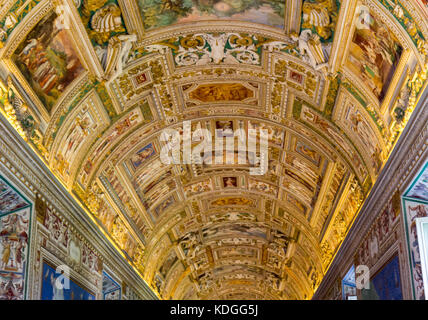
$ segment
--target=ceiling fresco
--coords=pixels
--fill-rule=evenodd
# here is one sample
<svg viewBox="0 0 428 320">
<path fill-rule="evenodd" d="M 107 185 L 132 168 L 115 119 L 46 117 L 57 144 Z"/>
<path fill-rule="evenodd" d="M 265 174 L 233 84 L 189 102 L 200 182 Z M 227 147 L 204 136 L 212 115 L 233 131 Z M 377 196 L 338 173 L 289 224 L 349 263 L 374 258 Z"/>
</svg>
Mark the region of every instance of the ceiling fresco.
<svg viewBox="0 0 428 320">
<path fill-rule="evenodd" d="M 371 0 L 303 0 L 177 0 L 4 0 L 0 5 L 0 62 L 4 78 L 0 83 L 0 109 L 13 126 L 42 159 L 140 275 L 162 299 L 311 299 L 403 130 L 427 83 L 428 61 L 426 57 L 428 30 L 428 9 L 425 1 Z M 240 129 L 251 135 L 254 129 L 265 129 L 268 134 L 268 167 L 265 175 L 250 175 L 257 154 L 248 153 L 243 161 L 237 161 L 238 152 L 227 149 L 223 156 L 216 153 L 203 154 L 213 163 L 163 163 L 160 156 L 165 143 L 161 137 L 164 128 L 175 129 L 183 136 L 183 121 L 191 121 L 191 130 L 206 129 L 212 139 L 227 137 L 227 132 Z"/>
</svg>

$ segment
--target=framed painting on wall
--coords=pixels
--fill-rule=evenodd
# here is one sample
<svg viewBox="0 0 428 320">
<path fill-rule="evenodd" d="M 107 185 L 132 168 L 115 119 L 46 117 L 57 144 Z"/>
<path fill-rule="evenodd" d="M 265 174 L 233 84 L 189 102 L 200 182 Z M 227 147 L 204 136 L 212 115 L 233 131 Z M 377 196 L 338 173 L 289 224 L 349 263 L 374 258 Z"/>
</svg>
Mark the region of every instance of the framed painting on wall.
<svg viewBox="0 0 428 320">
<path fill-rule="evenodd" d="M 395 254 L 372 278 L 370 283 L 371 289 L 375 295 L 374 299 L 381 300 L 402 300 L 403 298 L 401 284 L 401 279 L 399 265 L 399 258 L 397 254 Z"/>
<path fill-rule="evenodd" d="M 43 261 L 42 276 L 41 294 L 40 299 L 43 300 L 95 300 L 95 295 L 84 288 L 71 279 L 59 272 L 45 261 Z"/>
</svg>

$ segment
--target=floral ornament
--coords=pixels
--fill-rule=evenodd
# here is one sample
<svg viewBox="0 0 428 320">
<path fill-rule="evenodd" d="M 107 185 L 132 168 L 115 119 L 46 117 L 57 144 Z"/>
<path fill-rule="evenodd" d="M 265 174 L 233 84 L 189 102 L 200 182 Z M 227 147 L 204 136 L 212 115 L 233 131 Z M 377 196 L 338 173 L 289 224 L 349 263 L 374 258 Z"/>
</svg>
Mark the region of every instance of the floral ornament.
<svg viewBox="0 0 428 320">
<path fill-rule="evenodd" d="M 7 39 L 7 34 L 5 30 L 1 28 L 0 29 L 0 48 L 4 47 L 3 46 L 3 41 L 4 43 Z"/>
<path fill-rule="evenodd" d="M 201 34 L 189 35 L 174 42 L 166 41 L 145 47 L 148 52 L 164 52 L 171 47 L 175 62 L 179 66 L 183 66 L 226 63 L 229 64 L 239 64 L 239 63 L 256 65 L 260 64 L 261 47 L 256 42 L 256 38 L 250 36 L 231 33 L 224 34 Z"/>
</svg>

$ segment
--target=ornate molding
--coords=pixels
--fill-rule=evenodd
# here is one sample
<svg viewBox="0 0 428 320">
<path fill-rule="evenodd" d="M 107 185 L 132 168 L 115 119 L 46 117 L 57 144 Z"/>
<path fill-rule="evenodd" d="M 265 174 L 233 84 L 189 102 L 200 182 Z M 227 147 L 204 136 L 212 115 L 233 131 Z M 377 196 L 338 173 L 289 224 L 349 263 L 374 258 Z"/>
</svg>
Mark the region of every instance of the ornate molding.
<svg viewBox="0 0 428 320">
<path fill-rule="evenodd" d="M 352 260 L 357 248 L 379 214 L 390 200 L 396 191 L 403 192 L 409 179 L 419 168 L 428 156 L 428 113 L 428 89 L 421 96 L 418 104 L 409 121 L 370 193 L 353 224 L 321 283 L 321 285 L 315 293 L 313 299 L 322 299 L 328 292 L 339 275 L 342 267 Z"/>
<path fill-rule="evenodd" d="M 87 243 L 91 245 L 100 255 L 108 266 L 121 276 L 123 280 L 133 284 L 135 289 L 142 296 L 148 299 L 158 299 L 141 278 L 130 266 L 89 218 L 88 214 L 82 209 L 72 197 L 58 181 L 54 175 L 49 171 L 41 160 L 19 136 L 2 115 L 0 115 L 0 163 L 16 175 L 20 177 L 21 182 L 28 187 L 26 188 L 34 192 L 32 199 L 36 197 L 42 197 L 51 206 L 64 217 L 68 224 L 80 234 L 85 235 Z M 114 261 L 114 264 L 110 263 L 107 261 Z"/>
</svg>

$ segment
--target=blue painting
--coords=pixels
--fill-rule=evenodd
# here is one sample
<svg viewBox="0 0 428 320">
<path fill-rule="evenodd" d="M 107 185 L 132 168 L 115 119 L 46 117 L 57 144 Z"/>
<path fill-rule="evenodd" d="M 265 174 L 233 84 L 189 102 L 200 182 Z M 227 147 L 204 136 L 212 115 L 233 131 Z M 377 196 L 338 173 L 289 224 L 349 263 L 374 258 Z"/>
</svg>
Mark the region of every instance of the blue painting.
<svg viewBox="0 0 428 320">
<path fill-rule="evenodd" d="M 84 289 L 78 285 L 70 279 L 56 272 L 56 270 L 47 264 L 43 262 L 42 285 L 41 296 L 41 300 L 95 300 L 95 296 Z M 63 285 L 58 287 L 57 283 L 61 283 Z M 62 277 L 62 278 L 57 281 L 58 277 Z"/>
<path fill-rule="evenodd" d="M 373 278 L 371 282 L 372 289 L 376 292 L 377 298 L 380 300 L 403 300 L 401 285 L 398 254 L 393 257 Z"/>
<path fill-rule="evenodd" d="M 152 142 L 141 149 L 133 156 L 132 155 L 131 161 L 135 169 L 139 168 L 140 166 L 153 156 L 156 152 L 152 144 Z"/>
<path fill-rule="evenodd" d="M 348 300 L 355 299 L 357 295 L 356 290 L 355 272 L 355 268 L 353 264 L 345 276 L 342 280 L 342 300 Z"/>
</svg>

